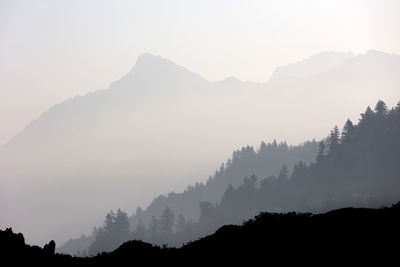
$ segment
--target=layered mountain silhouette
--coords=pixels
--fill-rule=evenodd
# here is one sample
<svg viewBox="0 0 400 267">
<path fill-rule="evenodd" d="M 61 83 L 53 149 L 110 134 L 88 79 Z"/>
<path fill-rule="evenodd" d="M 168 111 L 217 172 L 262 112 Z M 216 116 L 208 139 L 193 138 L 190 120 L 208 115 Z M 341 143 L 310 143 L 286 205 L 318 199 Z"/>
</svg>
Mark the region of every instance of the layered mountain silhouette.
<svg viewBox="0 0 400 267">
<path fill-rule="evenodd" d="M 222 164 L 218 170 L 204 183 L 200 182 L 193 185 L 189 185 L 182 193 L 171 192 L 165 195 L 160 195 L 152 200 L 150 204 L 144 209 L 138 207 L 135 213 L 129 217 L 130 230 L 135 231 L 140 223 L 147 228 L 154 217 L 161 217 L 166 208 L 171 209 L 172 213 L 182 216 L 184 220 L 183 224 L 198 222 L 200 217 L 200 202 L 218 203 L 226 190 L 229 186 L 239 187 L 243 182 L 244 177 L 255 175 L 259 177 L 268 177 L 272 173 L 278 173 L 283 164 L 291 169 L 300 161 L 309 163 L 313 161 L 317 152 L 318 146 L 317 142 L 314 140 L 298 146 L 289 146 L 283 142 L 278 144 L 275 140 L 267 144 L 262 142 L 258 148 L 247 146 L 233 152 L 232 157 L 227 160 L 226 165 Z M 95 241 L 98 232 L 94 230 L 91 236 L 85 236 L 71 239 L 57 249 L 57 251 L 74 255 L 78 252 L 84 252 L 88 253 L 91 243 Z M 188 240 L 171 240 L 170 245 L 179 246 L 183 242 Z M 207 235 L 212 231 L 206 230 Z M 153 240 L 155 244 L 160 240 Z M 196 237 L 197 233 L 192 236 Z"/>
<path fill-rule="evenodd" d="M 159 196 L 144 210 L 138 208 L 135 214 L 129 218 L 126 213 L 119 211 L 107 213 L 105 224 L 93 232 L 93 243 L 85 249 L 81 244 L 87 239 L 72 239 L 58 250 L 74 254 L 84 249 L 84 254 L 94 255 L 100 252 L 110 252 L 129 239 L 138 239 L 160 245 L 165 244 L 177 246 L 209 234 L 225 224 L 239 224 L 262 211 L 297 211 L 317 213 L 348 206 L 359 207 L 379 207 L 397 202 L 400 194 L 399 168 L 400 150 L 400 103 L 391 109 L 380 99 L 373 110 L 368 106 L 357 123 L 347 120 L 341 132 L 335 125 L 327 139 L 319 142 L 317 152 L 313 154 L 316 161 L 308 164 L 298 159 L 306 159 L 310 149 L 315 147 L 315 140 L 298 147 L 289 147 L 284 143 L 261 143 L 257 151 L 248 146 L 234 152 L 232 157 L 204 184 L 200 183 L 190 187 L 182 193 L 171 193 L 166 196 Z M 275 170 L 277 175 L 266 176 L 270 170 Z M 295 162 L 293 172 L 287 162 Z M 222 191 L 223 195 L 219 200 L 215 199 Z M 278 163 L 282 164 L 280 170 L 276 169 Z M 200 213 L 198 217 L 189 217 L 196 216 L 195 210 Z M 243 176 L 247 173 L 254 173 L 250 176 Z M 75 244 L 76 249 L 71 251 Z"/>
<path fill-rule="evenodd" d="M 206 183 L 206 179 L 234 149 L 247 144 L 259 144 L 261 140 L 271 141 L 276 137 L 296 143 L 316 137 L 320 138 L 337 122 L 349 117 L 358 117 L 360 107 L 374 104 L 377 99 L 382 98 L 392 105 L 400 98 L 399 92 L 400 78 L 397 72 L 400 65 L 399 56 L 374 51 L 359 55 L 326 52 L 289 66 L 279 68 L 267 83 L 243 82 L 232 77 L 218 82 L 210 82 L 198 75 L 161 57 L 145 54 L 139 57 L 133 69 L 121 79 L 111 84 L 109 88 L 69 99 L 54 106 L 32 122 L 6 145 L 0 148 L 1 179 L 0 194 L 1 225 L 14 225 L 15 229 L 25 232 L 27 239 L 38 243 L 51 238 L 62 240 L 88 232 L 108 210 L 118 207 L 133 213 L 137 205 L 148 205 L 155 195 L 182 190 L 189 184 L 193 184 L 197 181 Z M 10 211 L 6 205 L 13 202 L 17 211 Z M 277 174 L 275 170 L 265 170 L 265 175 Z M 52 221 L 52 226 L 41 225 L 42 221 Z M 24 216 L 29 216 L 31 224 L 25 223 Z"/>
</svg>

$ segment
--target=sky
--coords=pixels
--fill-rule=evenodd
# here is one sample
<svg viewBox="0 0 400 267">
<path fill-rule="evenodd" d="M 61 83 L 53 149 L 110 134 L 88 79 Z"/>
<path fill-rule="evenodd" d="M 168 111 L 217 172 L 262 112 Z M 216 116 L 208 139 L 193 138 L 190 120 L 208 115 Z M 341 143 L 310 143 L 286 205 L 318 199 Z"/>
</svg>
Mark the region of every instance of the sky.
<svg viewBox="0 0 400 267">
<path fill-rule="evenodd" d="M 199 74 L 210 81 L 220 80 L 233 75 L 242 80 L 265 82 L 277 66 L 289 64 L 323 51 L 351 51 L 357 54 L 374 48 L 389 53 L 400 54 L 400 21 L 398 17 L 400 1 L 350 1 L 291 1 L 287 0 L 271 1 L 207 1 L 175 0 L 165 1 L 10 1 L 0 0 L 0 144 L 6 143 L 30 122 L 53 105 L 71 97 L 106 88 L 112 82 L 119 79 L 133 67 L 138 56 L 146 52 L 167 58 Z"/>
</svg>

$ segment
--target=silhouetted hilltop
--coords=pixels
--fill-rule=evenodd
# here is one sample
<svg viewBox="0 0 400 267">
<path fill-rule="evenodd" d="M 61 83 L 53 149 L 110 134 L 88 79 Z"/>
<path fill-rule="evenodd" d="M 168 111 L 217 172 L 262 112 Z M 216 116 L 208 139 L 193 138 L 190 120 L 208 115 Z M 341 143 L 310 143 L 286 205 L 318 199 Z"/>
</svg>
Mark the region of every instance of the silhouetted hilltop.
<svg viewBox="0 0 400 267">
<path fill-rule="evenodd" d="M 56 266 L 129 266 L 137 264 L 186 264 L 213 263 L 220 262 L 225 264 L 243 262 L 247 264 L 255 263 L 306 266 L 347 266 L 354 265 L 358 266 L 375 264 L 382 265 L 387 264 L 397 257 L 397 249 L 396 245 L 400 237 L 400 203 L 388 208 L 373 209 L 361 208 L 347 208 L 336 210 L 322 214 L 299 213 L 293 212 L 283 214 L 263 212 L 240 226 L 227 225 L 222 227 L 213 234 L 187 244 L 180 249 L 155 246 L 141 241 L 128 241 L 111 253 L 102 253 L 90 258 L 79 258 L 57 254 L 44 248 L 34 247 L 25 244 L 22 234 L 15 234 L 9 229 L 0 232 L 0 243 L 2 255 L 2 261 L 13 265 L 24 264 L 39 266 L 52 264 Z"/>
<path fill-rule="evenodd" d="M 71 263 L 72 256 L 67 255 L 55 254 L 55 242 L 51 241 L 42 248 L 38 246 L 32 246 L 25 244 L 24 236 L 21 233 L 15 234 L 10 227 L 5 230 L 0 230 L 0 265 L 5 266 L 24 266 L 28 265 L 33 266 L 58 266 Z"/>
<path fill-rule="evenodd" d="M 359 266 L 366 263 L 371 264 L 371 260 L 381 264 L 396 256 L 394 243 L 400 236 L 400 230 L 398 226 L 400 218 L 400 205 L 390 208 L 379 209 L 347 208 L 332 211 L 324 214 L 314 215 L 306 213 L 289 213 L 285 214 L 269 213 L 261 213 L 253 219 L 248 221 L 242 226 L 225 226 L 219 229 L 216 233 L 184 246 L 181 250 L 185 256 L 198 258 L 200 252 L 207 256 L 231 261 L 240 260 L 259 261 L 267 263 L 292 264 L 325 266 L 338 264 L 346 266 L 353 263 Z"/>
</svg>

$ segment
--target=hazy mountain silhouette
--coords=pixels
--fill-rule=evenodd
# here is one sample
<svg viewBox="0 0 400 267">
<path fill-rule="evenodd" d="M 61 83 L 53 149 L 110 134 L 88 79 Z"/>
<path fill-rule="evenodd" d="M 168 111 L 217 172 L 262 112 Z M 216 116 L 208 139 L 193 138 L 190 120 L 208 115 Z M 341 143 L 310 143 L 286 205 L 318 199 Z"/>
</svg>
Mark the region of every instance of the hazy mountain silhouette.
<svg viewBox="0 0 400 267">
<path fill-rule="evenodd" d="M 54 106 L 32 122 L 12 140 L 0 149 L 0 212 L 5 215 L 0 218 L 0 225 L 12 225 L 17 229 L 25 232 L 27 239 L 37 242 L 50 237 L 58 241 L 90 232 L 108 210 L 120 207 L 132 214 L 138 205 L 147 206 L 156 195 L 173 191 L 180 192 L 189 184 L 193 184 L 197 181 L 205 183 L 207 178 L 231 152 L 233 148 L 277 138 L 296 144 L 322 135 L 338 121 L 358 116 L 360 108 L 372 104 L 381 97 L 393 105 L 400 97 L 399 92 L 400 78 L 397 72 L 400 60 L 398 56 L 372 51 L 365 54 L 354 56 L 338 53 L 318 55 L 309 59 L 315 63 L 301 63 L 299 73 L 304 79 L 294 82 L 288 77 L 296 70 L 292 67 L 282 67 L 279 71 L 281 79 L 263 84 L 244 82 L 231 78 L 218 82 L 211 83 L 196 74 L 165 59 L 147 54 L 139 57 L 134 68 L 120 80 L 113 83 L 107 89 L 72 98 Z M 14 203 L 17 213 L 8 209 L 7 203 Z M 51 226 L 41 226 L 41 221 L 53 221 Z M 26 215 L 31 219 L 27 224 Z"/>
<path fill-rule="evenodd" d="M 304 80 L 323 72 L 328 71 L 332 69 L 349 60 L 354 57 L 353 53 L 349 52 L 348 53 L 338 52 L 323 52 L 312 56 L 304 60 L 288 65 L 276 68 L 276 69 L 269 80 L 269 82 L 275 82 L 279 80 Z"/>
<path fill-rule="evenodd" d="M 148 227 L 153 217 L 160 218 L 167 207 L 175 214 L 183 216 L 186 222 L 198 222 L 200 215 L 200 208 L 199 203 L 204 202 L 209 202 L 214 204 L 220 201 L 225 191 L 230 184 L 236 187 L 241 185 L 244 177 L 254 175 L 261 177 L 267 177 L 273 174 L 277 174 L 284 163 L 291 170 L 294 165 L 300 161 L 307 163 L 314 162 L 318 147 L 318 143 L 314 140 L 298 146 L 288 146 L 285 142 L 277 143 L 275 140 L 271 143 L 266 144 L 263 141 L 257 149 L 247 146 L 233 152 L 231 157 L 215 171 L 214 175 L 210 176 L 206 183 L 197 183 L 193 185 L 189 185 L 182 193 L 171 192 L 165 195 L 161 195 L 152 200 L 149 206 L 143 209 L 138 207 L 135 213 L 130 216 L 129 221 L 132 231 L 136 230 L 138 224 L 140 223 Z M 92 234 L 91 238 L 86 236 L 76 239 L 71 239 L 57 249 L 59 252 L 68 253 L 74 256 L 77 252 L 88 251 L 91 244 L 95 239 L 96 229 Z M 180 240 L 175 240 L 169 244 L 181 245 Z M 153 242 L 157 243 L 158 239 Z M 91 242 L 87 242 L 90 238 Z"/>
<path fill-rule="evenodd" d="M 107 214 L 106 223 L 95 235 L 93 244 L 85 249 L 91 256 L 103 251 L 111 251 L 127 240 L 129 235 L 133 238 L 161 245 L 166 243 L 176 246 L 209 234 L 225 224 L 239 224 L 262 211 L 290 211 L 321 212 L 346 206 L 361 207 L 378 207 L 395 203 L 400 195 L 399 167 L 400 151 L 400 103 L 391 109 L 380 99 L 373 110 L 368 107 L 356 125 L 347 120 L 341 133 L 336 125 L 326 139 L 320 142 L 317 150 L 315 140 L 298 147 L 289 147 L 284 143 L 261 143 L 257 151 L 248 146 L 234 152 L 232 157 L 204 184 L 196 184 L 179 194 L 173 193 L 156 198 L 146 210 L 138 208 L 135 215 L 130 218 L 131 234 L 120 235 L 121 232 L 129 232 L 128 217 L 119 211 Z M 312 154 L 317 162 L 301 162 Z M 121 226 L 117 227 L 116 221 L 125 221 Z M 272 169 L 277 174 L 267 176 Z M 245 173 L 254 173 L 247 177 Z M 292 172 L 291 164 L 295 164 Z M 223 196 L 218 198 L 223 190 Z"/>
</svg>

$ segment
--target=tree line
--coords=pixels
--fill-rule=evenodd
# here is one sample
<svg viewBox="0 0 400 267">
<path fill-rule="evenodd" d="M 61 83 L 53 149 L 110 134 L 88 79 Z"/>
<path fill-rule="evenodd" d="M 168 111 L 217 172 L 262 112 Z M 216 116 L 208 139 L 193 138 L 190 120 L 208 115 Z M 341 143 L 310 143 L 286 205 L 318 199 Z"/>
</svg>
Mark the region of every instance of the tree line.
<svg viewBox="0 0 400 267">
<path fill-rule="evenodd" d="M 154 244 L 176 246 L 209 234 L 225 224 L 239 224 L 251 218 L 262 211 L 285 212 L 289 211 L 320 212 L 346 206 L 366 206 L 373 207 L 392 204 L 398 201 L 400 193 L 400 103 L 390 111 L 384 101 L 378 101 L 374 109 L 368 107 L 356 125 L 348 119 L 341 131 L 336 125 L 326 138 L 318 143 L 313 141 L 316 145 L 314 162 L 299 161 L 292 166 L 283 163 L 276 173 L 261 179 L 255 174 L 245 176 L 240 185 L 229 184 L 218 202 L 206 201 L 198 201 L 200 214 L 197 220 L 186 218 L 181 212 L 177 217 L 170 207 L 166 206 L 160 216 L 153 214 L 149 223 L 144 223 L 140 216 L 143 212 L 140 208 L 136 211 L 137 221 L 135 225 L 129 226 L 130 221 L 126 213 L 119 211 L 107 215 L 104 226 L 96 232 L 96 240 L 89 250 L 89 255 L 102 251 L 110 251 L 129 239 L 143 240 Z M 210 178 L 207 184 L 217 184 L 218 177 L 225 177 L 237 163 L 251 165 L 254 159 L 272 150 L 279 154 L 290 149 L 285 143 L 278 144 L 274 142 L 269 144 L 262 143 L 258 151 L 248 146 L 233 153 L 233 157 L 217 171 L 213 178 Z M 206 185 L 196 185 L 191 191 Z"/>
</svg>

